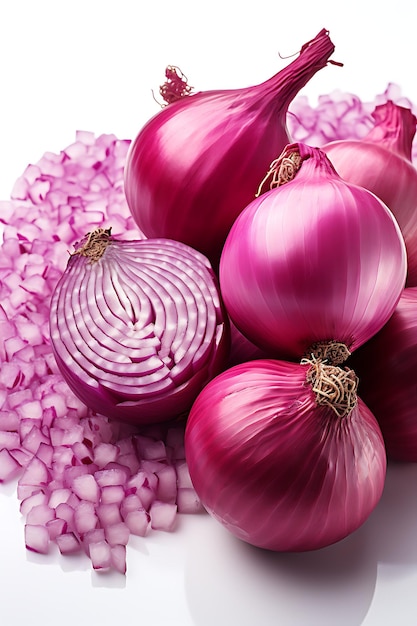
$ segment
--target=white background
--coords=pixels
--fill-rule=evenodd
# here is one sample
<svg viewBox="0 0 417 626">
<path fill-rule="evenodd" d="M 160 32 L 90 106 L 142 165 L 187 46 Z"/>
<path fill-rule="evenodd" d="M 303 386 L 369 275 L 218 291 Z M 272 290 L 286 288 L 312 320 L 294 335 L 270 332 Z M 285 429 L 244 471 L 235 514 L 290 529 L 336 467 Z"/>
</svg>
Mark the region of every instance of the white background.
<svg viewBox="0 0 417 626">
<path fill-rule="evenodd" d="M 266 79 L 288 63 L 278 57 L 293 54 L 325 26 L 337 48 L 333 58 L 344 63 L 344 68 L 329 66 L 318 73 L 303 91 L 313 104 L 319 95 L 338 89 L 356 94 L 370 102 L 392 82 L 401 86 L 403 94 L 417 104 L 417 46 L 415 11 L 410 0 L 393 2 L 354 0 L 349 2 L 257 0 L 253 2 L 170 0 L 82 0 L 62 1 L 0 0 L 0 199 L 7 199 L 13 184 L 29 162 L 36 162 L 45 151 L 58 151 L 73 142 L 76 129 L 115 134 L 120 138 L 133 138 L 145 121 L 159 109 L 150 92 L 161 84 L 166 64 L 179 65 L 197 90 L 248 86 Z M 4 626 L 70 624 L 177 626 L 276 626 L 417 626 L 417 466 L 390 466 L 384 496 L 368 522 L 351 537 L 332 547 L 311 554 L 287 555 L 264 553 L 238 542 L 206 515 L 180 518 L 175 533 L 158 533 L 128 544 L 128 577 L 98 575 L 83 558 L 37 557 L 24 551 L 23 528 L 13 485 L 0 487 L 0 621 Z"/>
</svg>

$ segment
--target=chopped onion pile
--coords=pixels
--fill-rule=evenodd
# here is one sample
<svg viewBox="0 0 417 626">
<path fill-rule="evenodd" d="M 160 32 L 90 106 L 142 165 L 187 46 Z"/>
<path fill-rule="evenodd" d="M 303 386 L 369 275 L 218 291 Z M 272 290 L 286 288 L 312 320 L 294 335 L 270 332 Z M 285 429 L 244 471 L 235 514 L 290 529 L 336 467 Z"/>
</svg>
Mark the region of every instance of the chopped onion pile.
<svg viewBox="0 0 417 626">
<path fill-rule="evenodd" d="M 410 100 L 402 95 L 400 86 L 389 82 L 385 91 L 377 96 L 373 102 L 363 102 L 357 95 L 336 90 L 330 94 L 319 96 L 317 106 L 310 105 L 307 96 L 300 96 L 291 103 L 287 122 L 290 134 L 294 140 L 320 147 L 331 141 L 349 139 L 362 139 L 372 128 L 374 124 L 372 113 L 376 106 L 391 101 L 401 106 L 409 108 L 415 112 L 415 106 Z M 415 141 L 412 150 L 413 163 L 417 163 L 417 141 Z"/>
<path fill-rule="evenodd" d="M 90 558 L 94 569 L 126 570 L 126 547 L 130 534 L 143 536 L 152 530 L 173 530 L 177 512 L 196 512 L 202 508 L 192 486 L 184 458 L 183 425 L 175 424 L 141 431 L 140 437 L 132 427 L 112 422 L 88 410 L 74 395 L 58 371 L 49 340 L 49 300 L 68 260 L 68 250 L 87 233 L 111 218 L 114 235 L 138 239 L 142 235 L 135 228 L 125 202 L 123 190 L 123 167 L 129 143 L 110 135 L 95 137 L 92 133 L 78 132 L 74 143 L 59 154 L 46 153 L 37 164 L 29 166 L 14 187 L 11 201 L 0 203 L 0 219 L 4 226 L 4 241 L 0 251 L 0 450 L 0 483 L 18 479 L 17 492 L 25 522 L 25 538 L 27 549 L 46 554 L 55 543 L 63 555 L 84 551 Z"/>
</svg>

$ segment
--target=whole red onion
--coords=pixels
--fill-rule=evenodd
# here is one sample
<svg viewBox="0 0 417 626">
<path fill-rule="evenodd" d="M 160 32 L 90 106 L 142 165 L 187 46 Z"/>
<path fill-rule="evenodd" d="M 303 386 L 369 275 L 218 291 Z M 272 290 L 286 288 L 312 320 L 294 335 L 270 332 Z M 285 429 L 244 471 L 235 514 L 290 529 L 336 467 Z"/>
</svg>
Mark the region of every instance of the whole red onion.
<svg viewBox="0 0 417 626">
<path fill-rule="evenodd" d="M 274 188 L 260 195 L 237 218 L 228 235 L 220 261 L 220 284 L 225 305 L 231 318 L 241 332 L 257 345 L 282 357 L 299 360 L 314 342 L 334 340 L 345 344 L 351 352 L 364 343 L 384 325 L 393 312 L 404 287 L 407 267 L 404 241 L 396 220 L 383 202 L 367 190 L 342 180 L 322 150 L 299 143 L 287 146 L 272 169 Z"/>
<path fill-rule="evenodd" d="M 322 146 L 322 150 L 326 153 L 341 177 L 345 180 L 363 187 L 376 194 L 393 212 L 398 222 L 405 240 L 408 258 L 407 286 L 417 286 L 417 171 L 412 162 L 412 145 L 416 130 L 417 119 L 409 108 L 400 106 L 389 100 L 383 104 L 376 106 L 373 112 L 374 126 L 362 140 L 348 139 L 330 142 Z"/>
<path fill-rule="evenodd" d="M 384 327 L 352 356 L 352 363 L 359 376 L 359 387 L 361 396 L 374 414 L 380 425 L 389 458 L 402 462 L 417 462 L 417 411 L 416 407 L 417 387 L 416 373 L 417 363 L 417 287 L 405 289 L 392 316 Z"/>
<path fill-rule="evenodd" d="M 272 360 L 258 360 L 234 366 L 213 379 L 201 392 L 193 405 L 187 422 L 185 436 L 185 452 L 193 485 L 205 508 L 232 533 L 244 541 L 263 548 L 280 551 L 296 551 L 317 549 L 338 541 L 359 527 L 368 517 L 382 494 L 386 469 L 386 456 L 382 436 L 376 420 L 365 404 L 354 394 L 356 379 L 353 371 L 329 366 L 326 389 L 325 380 L 311 375 L 315 367 L 328 367 L 318 363 L 295 363 Z M 334 404 L 320 402 L 335 382 L 341 382 L 339 391 L 346 392 L 344 410 Z"/>
<path fill-rule="evenodd" d="M 216 279 L 208 261 L 203 255 L 182 243 L 163 239 L 130 241 L 113 238 L 109 230 L 96 229 L 78 245 L 54 291 L 51 302 L 50 327 L 52 347 L 61 372 L 74 393 L 91 409 L 110 418 L 142 424 L 165 421 L 176 417 L 189 409 L 197 394 L 207 382 L 223 368 L 228 354 L 228 325 L 224 318 Z"/>
<path fill-rule="evenodd" d="M 326 30 L 322 29 L 315 38 L 303 46 L 298 57 L 273 77 L 261 84 L 242 89 L 208 91 L 196 93 L 179 99 L 166 106 L 144 126 L 130 147 L 125 168 L 125 188 L 127 201 L 133 216 L 142 232 L 148 237 L 165 237 L 182 241 L 204 253 L 216 268 L 225 238 L 236 216 L 255 196 L 259 182 L 270 162 L 290 140 L 286 126 L 286 115 L 289 104 L 315 73 L 326 65 L 335 48 Z"/>
</svg>

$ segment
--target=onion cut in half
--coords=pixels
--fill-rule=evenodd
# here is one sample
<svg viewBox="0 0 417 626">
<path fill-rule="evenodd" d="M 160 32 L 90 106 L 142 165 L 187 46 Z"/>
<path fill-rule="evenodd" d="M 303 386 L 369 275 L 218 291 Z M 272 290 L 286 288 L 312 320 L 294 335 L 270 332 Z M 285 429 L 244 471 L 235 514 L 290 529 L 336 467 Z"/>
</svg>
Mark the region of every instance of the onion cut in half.
<svg viewBox="0 0 417 626">
<path fill-rule="evenodd" d="M 52 346 L 59 369 L 74 393 L 91 409 L 110 418 L 140 424 L 167 421 L 187 411 L 204 385 L 223 368 L 229 347 L 229 332 L 215 275 L 207 259 L 189 246 L 172 240 L 161 239 L 128 241 L 113 238 L 109 229 L 97 229 L 83 239 L 70 257 L 67 268 L 57 286 L 51 299 L 50 330 Z"/>
</svg>

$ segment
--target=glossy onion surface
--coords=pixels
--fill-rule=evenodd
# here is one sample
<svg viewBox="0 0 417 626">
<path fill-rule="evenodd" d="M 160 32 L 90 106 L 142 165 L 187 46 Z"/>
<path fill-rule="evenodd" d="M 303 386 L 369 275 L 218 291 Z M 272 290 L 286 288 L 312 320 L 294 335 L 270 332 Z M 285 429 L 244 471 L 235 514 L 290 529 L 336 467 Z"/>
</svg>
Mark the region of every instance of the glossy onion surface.
<svg viewBox="0 0 417 626">
<path fill-rule="evenodd" d="M 260 360 L 235 366 L 219 375 L 204 388 L 192 407 L 186 427 L 185 442 L 186 456 L 193 485 L 206 509 L 232 533 L 250 544 L 277 551 L 302 551 L 320 548 L 338 541 L 356 529 L 366 520 L 381 496 L 386 470 L 386 458 L 381 432 L 373 415 L 360 399 L 348 417 L 338 418 L 332 408 L 318 406 L 310 386 L 305 383 L 307 366 L 283 361 Z"/>
<path fill-rule="evenodd" d="M 363 140 L 344 140 L 334 141 L 322 146 L 340 176 L 345 180 L 365 188 L 374 193 L 388 206 L 397 220 L 404 238 L 408 254 L 408 265 L 407 286 L 417 286 L 417 171 L 411 160 L 412 145 L 416 129 L 416 118 L 410 109 L 396 105 L 391 101 L 376 107 L 373 113 L 375 126 Z"/>
<path fill-rule="evenodd" d="M 236 216 L 254 198 L 258 185 L 271 161 L 289 141 L 286 120 L 288 106 L 300 90 L 324 66 L 335 49 L 327 31 L 323 28 L 315 38 L 303 46 L 298 57 L 274 76 L 261 84 L 241 89 L 216 90 L 200 92 L 185 97 L 165 107 L 142 128 L 130 148 L 125 166 L 125 188 L 127 201 L 133 216 L 141 231 L 148 237 L 166 237 L 185 242 L 205 254 L 217 269 L 224 240 Z"/>
<path fill-rule="evenodd" d="M 405 284 L 407 266 L 404 240 L 396 221 L 387 207 L 375 196 L 363 188 L 345 182 L 339 177 L 322 150 L 295 143 L 289 150 L 298 146 L 304 160 L 293 180 L 260 195 L 238 216 L 226 240 L 220 263 L 220 285 L 227 310 L 239 330 L 260 347 L 275 351 L 281 357 L 299 360 L 313 342 L 333 340 L 343 342 L 352 352 L 378 331 L 393 313 Z"/>
<path fill-rule="evenodd" d="M 221 369 L 228 350 L 228 326 L 224 321 L 216 279 L 206 258 L 186 245 L 168 240 L 117 241 L 113 239 L 101 258 L 94 263 L 78 253 L 71 256 L 66 270 L 56 288 L 51 301 L 50 330 L 53 350 L 61 372 L 76 395 L 90 408 L 109 417 L 141 424 L 168 420 L 189 409 L 198 392 Z"/>
<path fill-rule="evenodd" d="M 405 288 L 393 315 L 380 332 L 355 353 L 352 363 L 360 379 L 360 394 L 371 409 L 380 424 L 389 458 L 402 462 L 417 462 L 417 336 L 417 288 Z"/>
</svg>

